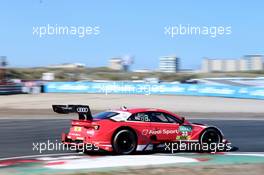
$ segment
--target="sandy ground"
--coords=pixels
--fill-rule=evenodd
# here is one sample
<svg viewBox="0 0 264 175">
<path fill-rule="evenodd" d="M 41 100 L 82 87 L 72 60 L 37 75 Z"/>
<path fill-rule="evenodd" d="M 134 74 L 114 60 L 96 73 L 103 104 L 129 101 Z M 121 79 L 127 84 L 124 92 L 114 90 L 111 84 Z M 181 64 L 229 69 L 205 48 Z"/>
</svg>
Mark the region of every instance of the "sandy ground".
<svg viewBox="0 0 264 175">
<path fill-rule="evenodd" d="M 54 115 L 51 109 L 51 104 L 87 104 L 91 106 L 92 111 L 101 111 L 107 109 L 111 109 L 120 108 L 121 106 L 134 107 L 144 107 L 161 108 L 180 113 L 182 115 L 195 115 L 202 116 L 209 113 L 215 116 L 220 116 L 223 114 L 228 114 L 224 116 L 233 116 L 237 114 L 242 117 L 264 117 L 264 100 L 240 99 L 229 98 L 209 97 L 181 96 L 161 95 L 123 95 L 113 94 L 109 95 L 99 94 L 69 94 L 51 93 L 49 94 L 39 94 L 35 95 L 31 94 L 24 94 L 16 95 L 0 96 L 0 116 L 13 115 Z"/>
</svg>

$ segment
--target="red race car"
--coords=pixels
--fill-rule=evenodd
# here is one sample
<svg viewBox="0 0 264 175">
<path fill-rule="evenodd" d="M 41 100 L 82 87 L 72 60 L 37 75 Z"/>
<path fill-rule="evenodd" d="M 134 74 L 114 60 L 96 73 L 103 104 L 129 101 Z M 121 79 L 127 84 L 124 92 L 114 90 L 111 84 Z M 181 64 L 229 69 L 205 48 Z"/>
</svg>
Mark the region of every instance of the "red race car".
<svg viewBox="0 0 264 175">
<path fill-rule="evenodd" d="M 185 147 L 189 149 L 191 144 L 195 144 L 197 150 L 198 145 L 200 150 L 208 149 L 210 151 L 219 149 L 219 144 L 222 149 L 231 148 L 228 142 L 224 138 L 222 132 L 216 127 L 202 124 L 192 123 L 173 113 L 162 109 L 144 108 L 140 108 L 128 109 L 125 107 L 115 110 L 109 110 L 93 115 L 91 113 L 89 106 L 85 105 L 53 105 L 54 112 L 65 114 L 72 113 L 78 113 L 80 119 L 76 120 L 72 120 L 70 131 L 67 133 L 62 133 L 62 142 L 67 145 L 89 145 L 95 150 L 103 150 L 120 154 L 130 154 L 139 151 L 145 151 L 158 149 L 162 148 L 168 151 L 174 151 L 181 150 L 184 143 Z"/>
</svg>

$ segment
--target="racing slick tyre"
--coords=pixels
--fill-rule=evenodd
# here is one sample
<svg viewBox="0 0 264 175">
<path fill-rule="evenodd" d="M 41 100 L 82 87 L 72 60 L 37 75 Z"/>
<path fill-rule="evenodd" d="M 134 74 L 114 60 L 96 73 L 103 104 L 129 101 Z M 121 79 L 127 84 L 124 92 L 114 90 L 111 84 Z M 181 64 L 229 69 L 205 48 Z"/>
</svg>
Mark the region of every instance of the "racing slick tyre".
<svg viewBox="0 0 264 175">
<path fill-rule="evenodd" d="M 200 143 L 202 146 L 202 147 L 201 151 L 210 152 L 214 152 L 218 151 L 218 144 L 222 142 L 222 135 L 220 131 L 214 128 L 209 128 L 207 129 L 201 134 L 200 139 Z"/>
<path fill-rule="evenodd" d="M 113 147 L 113 151 L 118 154 L 122 154 L 125 155 L 130 154 L 136 151 L 137 145 L 137 138 L 135 133 L 128 129 L 124 129 L 119 131 L 114 135 L 112 145 Z"/>
</svg>

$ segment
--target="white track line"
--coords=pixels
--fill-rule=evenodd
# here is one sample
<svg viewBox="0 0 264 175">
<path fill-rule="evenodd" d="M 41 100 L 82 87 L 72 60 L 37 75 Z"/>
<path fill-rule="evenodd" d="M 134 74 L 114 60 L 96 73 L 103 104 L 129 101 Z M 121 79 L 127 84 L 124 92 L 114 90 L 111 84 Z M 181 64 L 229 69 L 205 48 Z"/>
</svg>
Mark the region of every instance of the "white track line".
<svg viewBox="0 0 264 175">
<path fill-rule="evenodd" d="M 62 170 L 63 169 L 67 170 L 82 169 L 94 169 L 120 167 L 144 166 L 152 166 L 166 164 L 188 163 L 200 162 L 197 159 L 188 157 L 180 156 L 173 156 L 151 155 L 123 155 L 121 156 L 106 156 L 94 158 L 88 158 L 68 160 L 63 160 L 63 163 L 56 164 L 47 164 L 45 167 L 53 169 L 58 169 Z"/>
<path fill-rule="evenodd" d="M 16 159 L 20 159 L 33 158 L 45 157 L 60 156 L 65 156 L 76 155 L 74 156 L 82 155 L 86 155 L 84 154 L 80 152 L 81 153 L 66 153 L 50 154 L 44 154 L 21 156 L 14 157 L 0 158 L 0 161 Z M 258 156 L 262 157 L 264 156 L 264 152 L 227 152 L 223 155 L 234 155 L 251 156 Z M 187 154 L 185 155 L 192 154 L 200 154 L 198 153 L 178 153 L 170 154 L 162 153 L 158 153 L 156 154 L 151 154 L 154 155 L 160 155 L 177 156 L 183 156 L 183 154 Z"/>
<path fill-rule="evenodd" d="M 233 152 L 235 153 L 229 152 L 227 153 L 226 154 L 226 155 L 230 155 L 245 156 L 251 156 L 264 157 L 264 152 L 235 152 L 237 153 Z"/>
</svg>

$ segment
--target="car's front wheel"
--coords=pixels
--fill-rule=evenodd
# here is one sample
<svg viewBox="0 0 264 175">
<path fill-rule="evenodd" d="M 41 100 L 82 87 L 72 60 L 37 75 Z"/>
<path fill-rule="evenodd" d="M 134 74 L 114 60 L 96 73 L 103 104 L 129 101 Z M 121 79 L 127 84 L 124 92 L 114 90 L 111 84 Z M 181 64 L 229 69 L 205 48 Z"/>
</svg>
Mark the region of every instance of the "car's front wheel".
<svg viewBox="0 0 264 175">
<path fill-rule="evenodd" d="M 122 155 L 130 154 L 134 152 L 135 152 L 137 145 L 137 138 L 135 133 L 130 130 L 126 129 L 124 129 L 119 131 L 114 135 L 112 144 L 114 152 L 118 154 L 124 154 Z"/>
<path fill-rule="evenodd" d="M 210 151 L 208 152 L 214 151 L 218 151 L 218 144 L 222 142 L 222 135 L 220 131 L 214 128 L 211 128 L 207 129 L 202 133 L 200 138 L 200 142 L 202 145 L 202 151 Z"/>
</svg>

